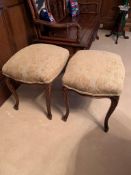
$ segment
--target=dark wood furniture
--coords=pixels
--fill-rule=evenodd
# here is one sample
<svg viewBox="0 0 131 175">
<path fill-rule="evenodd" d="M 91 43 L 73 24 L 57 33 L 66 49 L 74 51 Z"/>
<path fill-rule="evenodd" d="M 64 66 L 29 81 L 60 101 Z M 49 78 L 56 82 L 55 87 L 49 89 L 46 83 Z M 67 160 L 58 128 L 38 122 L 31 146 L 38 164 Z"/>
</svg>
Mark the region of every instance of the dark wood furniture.
<svg viewBox="0 0 131 175">
<path fill-rule="evenodd" d="M 46 6 L 46 7 L 50 13 L 51 12 L 54 17 L 56 21 L 56 23 L 52 23 L 42 20 L 39 19 L 39 15 L 36 8 L 34 1 L 35 0 L 27 0 L 30 8 L 34 24 L 35 24 L 35 29 L 37 38 L 36 39 L 37 42 L 42 42 L 60 45 L 70 49 L 68 50 L 73 50 L 73 52 L 80 49 L 89 49 L 93 40 L 97 37 L 98 40 L 98 38 L 97 33 L 99 28 L 100 22 L 100 14 L 101 0 L 94 2 L 85 1 L 79 0 L 80 14 L 80 15 L 74 18 L 71 17 L 68 12 L 66 4 L 66 0 L 45 0 Z"/>
<path fill-rule="evenodd" d="M 30 43 L 31 43 L 32 39 L 34 35 L 33 33 L 31 21 L 29 20 L 30 16 L 29 10 L 27 9 L 28 7 L 24 0 L 4 0 L 0 1 L 0 105 L 9 97 L 10 93 L 5 84 L 3 78 L 1 69 L 5 62 L 16 52 Z"/>
<path fill-rule="evenodd" d="M 124 10 L 120 9 L 120 11 L 115 21 L 115 23 L 110 33 L 111 34 L 107 34 L 106 37 L 109 37 L 113 35 L 116 35 L 116 39 L 115 44 L 118 44 L 118 40 L 120 36 L 123 36 L 125 40 L 126 39 L 130 39 L 128 38 L 130 37 L 126 36 L 125 31 L 126 20 L 126 16 L 128 13 L 128 8 L 127 8 Z"/>
<path fill-rule="evenodd" d="M 0 105 L 8 98 L 10 93 L 9 92 L 4 83 L 2 74 L 1 73 L 1 69 L 4 63 L 16 52 L 20 49 L 32 42 L 34 39 L 34 35 L 35 35 L 32 24 L 32 17 L 30 14 L 30 10 L 29 12 L 27 1 L 21 0 L 0 0 Z M 115 20 L 117 13 L 116 8 L 120 3 L 121 5 L 121 0 L 108 0 L 110 1 L 104 0 L 100 0 L 102 1 L 102 3 L 100 11 L 100 22 L 103 26 L 103 28 L 110 29 L 111 29 L 114 24 L 114 18 Z M 131 30 L 131 13 L 130 11 L 126 26 L 126 30 Z M 94 2 L 99 4 L 99 0 L 80 0 L 81 3 Z M 89 6 L 87 6 L 91 9 L 93 7 Z M 130 4 L 131 6 L 131 2 L 130 0 Z M 81 9 L 83 8 L 81 5 Z"/>
<path fill-rule="evenodd" d="M 66 112 L 62 119 L 66 121 L 69 115 L 69 92 L 74 92 L 87 97 L 96 98 L 100 99 L 103 98 L 107 98 L 111 100 L 111 104 L 104 121 L 104 130 L 106 133 L 109 129 L 108 122 L 111 115 L 114 111 L 119 101 L 120 96 L 123 89 L 123 86 L 125 74 L 125 69 L 121 58 L 119 55 L 104 51 L 94 50 L 83 50 L 79 51 L 75 54 L 73 56 L 69 61 L 62 79 L 64 99 L 66 108 Z M 75 97 L 73 99 L 75 102 Z"/>
<path fill-rule="evenodd" d="M 45 84 L 43 85 L 45 90 L 45 97 L 46 101 L 47 115 L 48 119 L 52 120 L 50 119 L 52 119 L 51 106 L 51 89 L 52 85 L 51 83 L 49 84 Z M 19 98 L 17 93 L 15 89 L 13 84 L 12 83 L 12 79 L 7 77 L 4 78 L 6 85 L 10 91 L 13 95 L 15 99 L 15 103 L 14 108 L 15 110 L 19 110 Z M 22 82 L 17 82 L 20 83 Z"/>
<path fill-rule="evenodd" d="M 62 119 L 63 121 L 67 121 L 70 111 L 69 108 L 69 100 L 68 96 L 70 95 L 68 95 L 70 91 L 72 91 L 78 93 L 80 95 L 87 97 L 96 98 L 100 99 L 103 98 L 107 98 L 111 100 L 111 104 L 109 109 L 106 115 L 104 122 L 104 131 L 107 132 L 109 131 L 109 125 L 108 123 L 110 118 L 112 114 L 115 110 L 118 104 L 119 100 L 120 97 L 118 96 L 111 96 L 113 97 L 109 96 L 103 96 L 97 97 L 99 96 L 84 95 L 73 90 L 66 88 L 68 87 L 63 87 L 64 98 L 66 110 L 66 112 Z"/>
<path fill-rule="evenodd" d="M 128 15 L 129 15 L 126 23 L 125 30 L 127 31 L 131 31 L 131 10 L 130 10 Z M 129 4 L 131 8 L 131 0 L 129 3 Z"/>
<path fill-rule="evenodd" d="M 69 56 L 69 51 L 66 49 L 59 47 L 55 45 L 45 44 L 33 44 L 31 45 L 26 47 L 17 52 L 14 56 L 12 56 L 8 62 L 3 66 L 2 71 L 2 72 L 4 76 L 5 82 L 8 88 L 13 95 L 15 99 L 15 102 L 14 109 L 18 110 L 19 108 L 19 98 L 15 89 L 12 83 L 12 81 L 18 82 L 18 83 L 22 84 L 33 85 L 34 84 L 43 86 L 44 88 L 45 94 L 44 92 L 45 97 L 47 112 L 47 116 L 50 120 L 52 119 L 51 106 L 51 97 L 52 87 L 53 83 L 58 76 L 60 75 L 66 64 L 68 60 Z"/>
<path fill-rule="evenodd" d="M 118 13 L 119 12 L 117 8 L 118 6 L 119 4 L 120 6 L 121 0 L 112 0 L 106 1 L 108 0 L 102 0 L 101 13 L 101 23 L 103 26 L 103 28 L 110 29 L 112 29 L 112 27 L 114 24 L 114 20 L 116 17 L 116 16 Z"/>
<path fill-rule="evenodd" d="M 101 21 L 100 19 L 102 25 L 100 26 L 104 29 L 112 29 L 112 28 L 114 25 L 115 20 L 117 15 L 118 15 L 119 11 L 117 7 L 122 3 L 122 0 L 102 0 L 101 12 L 99 13 L 101 14 L 100 17 Z M 125 28 L 127 29 L 125 30 L 131 31 L 131 10 L 129 13 L 129 15 Z M 131 1 L 129 2 L 130 4 L 131 7 Z"/>
<path fill-rule="evenodd" d="M 40 86 L 44 86 L 45 93 L 45 97 L 47 112 L 47 116 L 49 120 L 52 120 L 51 105 L 51 93 L 52 83 L 48 84 L 44 84 Z M 15 110 L 19 110 L 19 98 L 17 93 L 15 89 L 13 83 L 12 85 L 12 81 L 13 79 L 6 77 L 4 78 L 6 85 L 10 91 L 13 95 L 15 99 L 15 103 L 14 108 Z M 17 82 L 20 83 L 22 82 Z"/>
</svg>

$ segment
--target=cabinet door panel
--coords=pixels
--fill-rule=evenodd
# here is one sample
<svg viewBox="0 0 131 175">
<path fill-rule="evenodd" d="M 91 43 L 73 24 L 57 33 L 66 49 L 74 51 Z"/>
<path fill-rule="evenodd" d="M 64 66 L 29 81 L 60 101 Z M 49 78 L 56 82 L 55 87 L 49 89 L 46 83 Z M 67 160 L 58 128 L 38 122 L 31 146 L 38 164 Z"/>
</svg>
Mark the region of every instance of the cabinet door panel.
<svg viewBox="0 0 131 175">
<path fill-rule="evenodd" d="M 129 15 L 126 26 L 126 30 L 131 31 L 131 9 L 129 12 Z M 130 8 L 131 6 L 131 0 L 130 2 Z"/>
<path fill-rule="evenodd" d="M 3 75 L 2 77 L 1 71 L 2 67 L 7 60 L 15 53 L 22 48 L 28 45 L 29 45 L 29 40 L 31 43 L 31 38 L 33 41 L 33 33 L 32 26 L 30 20 L 29 12 L 26 8 L 26 1 L 24 0 L 0 0 L 0 105 L 6 100 L 10 93 L 9 92 L 7 87 L 6 89 L 6 86 L 3 80 Z"/>
<path fill-rule="evenodd" d="M 27 28 L 28 26 L 26 25 L 27 21 L 26 17 L 25 12 L 24 4 L 19 4 L 21 5 L 17 5 L 12 8 L 13 7 L 8 8 L 8 13 L 9 19 L 13 33 L 14 41 L 16 45 L 17 50 L 19 50 L 28 44 L 28 32 Z"/>
<path fill-rule="evenodd" d="M 4 11 L 2 10 L 0 10 L 0 72 L 3 65 L 9 58 L 12 54 L 13 52 L 10 42 L 8 31 L 8 29 L 6 27 L 6 22 L 4 14 Z"/>
<path fill-rule="evenodd" d="M 117 10 L 118 5 L 120 5 L 120 0 L 112 0 L 106 1 L 108 0 L 102 0 L 101 13 L 101 22 L 104 26 L 104 28 L 111 28 L 113 26 L 116 16 L 118 12 L 118 8 Z"/>
</svg>

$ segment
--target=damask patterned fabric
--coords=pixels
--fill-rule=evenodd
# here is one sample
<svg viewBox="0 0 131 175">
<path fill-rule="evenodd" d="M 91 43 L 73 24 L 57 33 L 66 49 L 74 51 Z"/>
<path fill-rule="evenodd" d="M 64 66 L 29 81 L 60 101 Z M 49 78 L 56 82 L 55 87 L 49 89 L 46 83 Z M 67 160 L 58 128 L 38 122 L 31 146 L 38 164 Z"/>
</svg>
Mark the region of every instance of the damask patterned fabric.
<svg viewBox="0 0 131 175">
<path fill-rule="evenodd" d="M 63 79 L 63 83 L 67 88 L 72 89 L 82 94 L 90 95 L 95 96 L 115 96 L 120 95 L 121 92 L 123 88 L 123 84 L 125 75 L 125 71 L 124 66 L 122 62 L 122 60 L 120 56 L 116 54 L 104 51 L 90 50 L 88 51 L 79 51 L 72 57 L 67 66 Z"/>
<path fill-rule="evenodd" d="M 35 44 L 26 47 L 19 51 L 13 56 L 11 57 L 7 63 L 3 66 L 2 71 L 4 75 L 18 81 L 31 84 L 36 83 L 42 84 L 46 84 L 51 82 L 60 74 L 67 62 L 69 57 L 69 52 L 68 50 L 58 46 L 47 44 Z"/>
</svg>

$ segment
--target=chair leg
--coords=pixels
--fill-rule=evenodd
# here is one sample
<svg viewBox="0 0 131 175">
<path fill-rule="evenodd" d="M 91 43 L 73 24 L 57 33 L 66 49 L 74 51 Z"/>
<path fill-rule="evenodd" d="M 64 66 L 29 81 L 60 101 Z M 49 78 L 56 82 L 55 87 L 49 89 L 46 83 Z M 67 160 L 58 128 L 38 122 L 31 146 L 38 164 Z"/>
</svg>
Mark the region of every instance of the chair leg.
<svg viewBox="0 0 131 175">
<path fill-rule="evenodd" d="M 111 103 L 110 107 L 106 115 L 104 123 L 104 131 L 106 132 L 110 131 L 109 130 L 108 122 L 111 115 L 114 111 L 118 104 L 119 100 L 119 96 L 113 96 L 115 97 L 110 97 Z"/>
<path fill-rule="evenodd" d="M 45 91 L 46 101 L 47 111 L 47 115 L 48 119 L 52 120 L 50 119 L 52 119 L 51 106 L 51 92 L 52 84 L 47 84 L 46 87 L 46 93 Z"/>
<path fill-rule="evenodd" d="M 69 115 L 69 106 L 68 93 L 68 89 L 65 87 L 63 87 L 64 100 L 66 108 L 66 113 L 63 117 L 62 119 L 63 121 L 67 121 L 67 119 Z"/>
<path fill-rule="evenodd" d="M 15 89 L 12 84 L 11 81 L 11 79 L 6 77 L 5 80 L 5 82 L 8 88 L 14 96 L 16 101 L 15 106 L 14 104 L 14 109 L 18 110 L 19 108 L 19 99 Z"/>
<path fill-rule="evenodd" d="M 115 44 L 118 44 L 119 34 L 118 32 L 116 35 L 116 39 Z"/>
</svg>

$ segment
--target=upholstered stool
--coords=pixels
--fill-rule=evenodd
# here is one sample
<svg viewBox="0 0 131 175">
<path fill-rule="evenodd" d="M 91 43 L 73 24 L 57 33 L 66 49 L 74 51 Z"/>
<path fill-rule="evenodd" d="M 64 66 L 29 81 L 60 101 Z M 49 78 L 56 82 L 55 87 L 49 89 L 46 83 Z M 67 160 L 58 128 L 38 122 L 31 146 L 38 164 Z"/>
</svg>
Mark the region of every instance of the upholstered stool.
<svg viewBox="0 0 131 175">
<path fill-rule="evenodd" d="M 50 120 L 52 117 L 50 104 L 51 102 L 51 85 L 54 80 L 61 72 L 66 64 L 69 57 L 69 51 L 66 49 L 54 45 L 44 44 L 35 44 L 26 47 L 19 51 L 13 56 L 9 60 L 4 66 L 3 65 L 2 71 L 5 76 L 5 80 L 8 87 L 15 97 L 16 101 L 15 107 L 13 108 L 18 109 L 19 101 L 18 96 L 14 88 L 11 83 L 11 79 L 15 80 L 19 82 L 30 84 L 40 84 L 45 85 L 46 89 L 46 94 L 45 92 L 46 98 L 46 103 L 47 107 L 48 117 Z"/>
<path fill-rule="evenodd" d="M 125 74 L 125 70 L 120 56 L 116 54 L 104 51 L 91 50 L 85 51 L 87 50 L 81 50 L 83 51 L 78 51 L 71 59 L 68 64 L 64 75 L 63 78 L 64 93 L 66 108 L 66 113 L 64 117 L 63 116 L 63 120 L 67 120 L 69 113 L 68 92 L 68 90 L 72 90 L 79 93 L 79 94 L 93 97 L 102 98 L 109 98 L 111 101 L 111 105 L 105 119 L 104 126 L 105 133 L 109 130 L 108 123 L 109 118 L 115 109 L 118 103 L 120 95 L 122 91 L 124 78 Z"/>
</svg>

